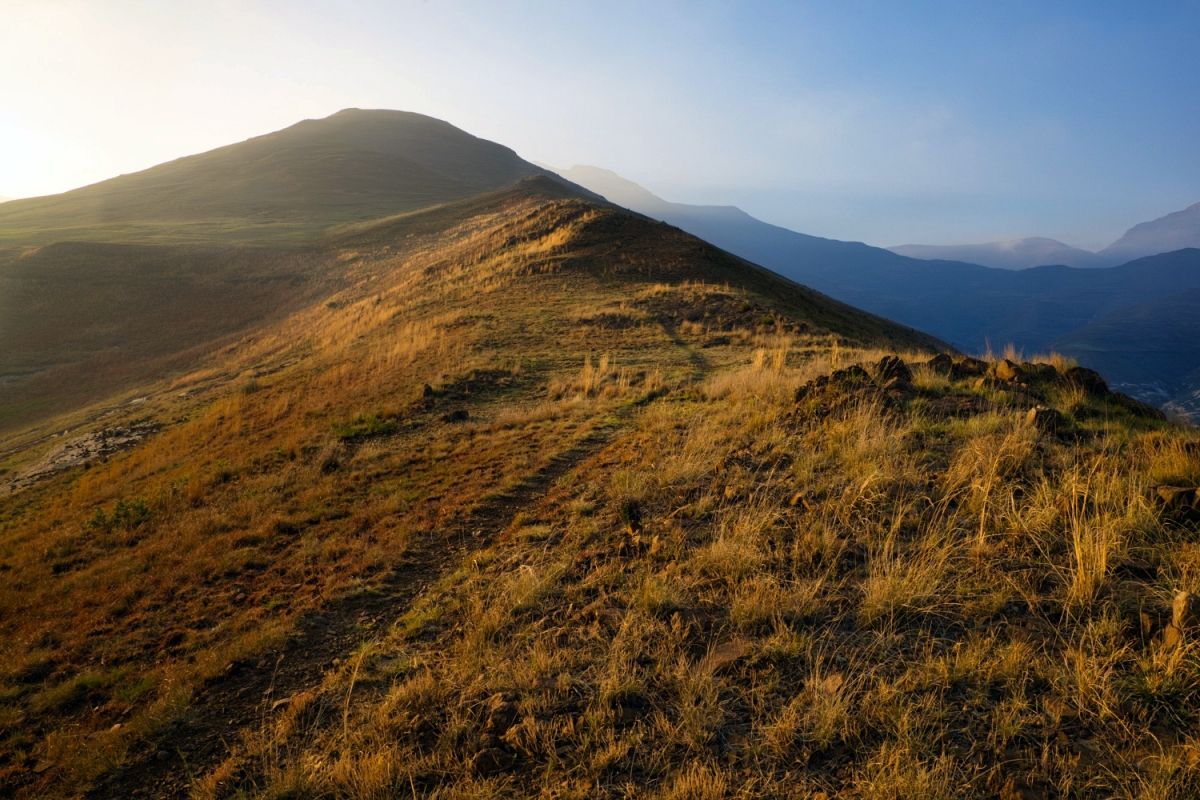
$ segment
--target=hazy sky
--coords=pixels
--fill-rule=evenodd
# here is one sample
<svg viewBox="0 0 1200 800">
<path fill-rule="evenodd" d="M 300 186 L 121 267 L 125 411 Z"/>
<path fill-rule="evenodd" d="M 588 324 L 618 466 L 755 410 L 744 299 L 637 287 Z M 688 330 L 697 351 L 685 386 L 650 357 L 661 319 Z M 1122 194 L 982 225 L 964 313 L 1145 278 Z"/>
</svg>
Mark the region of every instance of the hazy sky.
<svg viewBox="0 0 1200 800">
<path fill-rule="evenodd" d="M 766 220 L 811 233 L 880 244 L 963 242 L 1022 235 L 1048 235 L 1082 246 L 1105 245 L 1130 225 L 1200 201 L 1200 2 L 849 2 L 802 3 L 702 2 L 328 2 L 249 0 L 0 0 L 0 195 L 23 196 L 56 192 L 355 106 L 418 110 L 513 147 L 525 158 L 561 165 L 588 163 L 611 168 L 674 201 L 736 204 Z"/>
</svg>

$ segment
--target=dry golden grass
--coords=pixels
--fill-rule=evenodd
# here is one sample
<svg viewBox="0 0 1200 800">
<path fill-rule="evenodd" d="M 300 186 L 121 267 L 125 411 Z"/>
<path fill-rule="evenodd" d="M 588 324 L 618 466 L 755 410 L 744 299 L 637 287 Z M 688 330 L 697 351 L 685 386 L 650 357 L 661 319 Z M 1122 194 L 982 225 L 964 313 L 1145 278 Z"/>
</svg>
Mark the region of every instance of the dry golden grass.
<svg viewBox="0 0 1200 800">
<path fill-rule="evenodd" d="M 1168 648 L 1157 623 L 1177 590 L 1200 591 L 1200 552 L 1193 528 L 1167 518 L 1148 500 L 1151 485 L 1200 480 L 1200 434 L 1126 412 L 1104 398 L 1045 387 L 1044 398 L 1070 418 L 1061 435 L 1040 434 L 1023 420 L 1031 398 L 1011 388 L 957 381 L 917 366 L 912 389 L 829 387 L 798 402 L 815 377 L 885 356 L 870 331 L 827 330 L 819 319 L 730 281 L 737 275 L 683 239 L 663 252 L 657 225 L 624 229 L 612 246 L 612 215 L 578 204 L 528 203 L 482 213 L 397 244 L 379 232 L 338 252 L 353 287 L 235 346 L 147 401 L 172 422 L 138 448 L 15 494 L 0 511 L 1 728 L 4 777 L 21 796 L 76 796 L 107 770 L 157 748 L 171 719 L 205 710 L 197 688 L 276 651 L 306 615 L 370 588 L 404 597 L 344 640 L 349 643 L 274 707 L 250 699 L 251 720 L 223 733 L 229 747 L 176 784 L 197 798 L 572 797 L 1188 797 L 1197 793 L 1200 635 Z M 407 563 L 428 564 L 411 596 L 384 580 Z M 926 358 L 900 344 L 910 364 Z"/>
</svg>

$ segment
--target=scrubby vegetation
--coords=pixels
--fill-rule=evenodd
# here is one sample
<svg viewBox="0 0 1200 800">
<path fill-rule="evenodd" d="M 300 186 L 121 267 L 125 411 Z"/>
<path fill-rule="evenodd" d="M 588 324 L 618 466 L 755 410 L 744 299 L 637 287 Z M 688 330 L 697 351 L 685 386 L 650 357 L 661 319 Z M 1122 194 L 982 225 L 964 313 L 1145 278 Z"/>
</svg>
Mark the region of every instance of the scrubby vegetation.
<svg viewBox="0 0 1200 800">
<path fill-rule="evenodd" d="M 1154 487 L 1200 483 L 1200 433 L 1174 426 L 1070 364 L 935 357 L 937 343 L 775 279 L 663 226 L 581 202 L 522 191 L 360 229 L 328 245 L 350 287 L 230 347 L 195 372 L 148 390 L 139 410 L 165 426 L 129 450 L 14 492 L 0 506 L 0 781 L 18 795 L 253 797 L 727 797 L 1184 797 L 1198 793 L 1200 652 L 1189 592 L 1200 593 L 1200 552 L 1191 501 L 1165 498 Z"/>
</svg>

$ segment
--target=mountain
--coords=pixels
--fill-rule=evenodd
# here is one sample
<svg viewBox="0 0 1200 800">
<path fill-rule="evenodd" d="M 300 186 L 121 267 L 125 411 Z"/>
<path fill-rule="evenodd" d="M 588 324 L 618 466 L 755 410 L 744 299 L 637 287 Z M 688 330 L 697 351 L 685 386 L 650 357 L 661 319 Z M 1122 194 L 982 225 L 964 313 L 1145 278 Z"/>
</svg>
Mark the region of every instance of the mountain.
<svg viewBox="0 0 1200 800">
<path fill-rule="evenodd" d="M 1038 237 L 971 245 L 901 245 L 889 248 L 893 252 L 914 258 L 963 261 L 996 268 L 1019 269 L 1045 265 L 1063 265 L 1082 268 L 1100 268 L 1114 266 L 1142 257 L 1184 249 L 1200 247 L 1200 202 L 1188 208 L 1149 222 L 1136 225 L 1110 246 L 1097 253 L 1072 247 L 1056 240 Z"/>
<path fill-rule="evenodd" d="M 841 304 L 672 228 L 607 204 L 555 178 L 538 175 L 471 197 L 335 227 L 303 246 L 67 242 L 21 248 L 4 269 L 3 358 L 46 373 L 27 384 L 7 374 L 7 403 L 39 406 L 33 424 L 7 422 L 0 465 L 0 570 L 5 576 L 0 602 L 0 794 L 32 797 L 188 795 L 191 778 L 219 766 L 264 719 L 260 700 L 317 686 L 331 659 L 348 656 L 377 621 L 405 607 L 442 572 L 453 573 L 471 541 L 483 543 L 613 442 L 630 449 L 670 409 L 756 376 L 773 396 L 796 388 L 781 373 L 835 347 L 843 360 L 884 348 L 926 356 L 941 345 L 930 337 Z M 592 476 L 606 486 L 620 477 L 603 467 Z"/>
<path fill-rule="evenodd" d="M 803 284 L 855 306 L 929 332 L 967 352 L 982 352 L 1011 345 L 1027 353 L 1045 352 L 1057 347 L 1086 366 L 1102 370 L 1124 365 L 1111 377 L 1139 398 L 1159 403 L 1178 394 L 1188 395 L 1200 388 L 1191 381 L 1200 362 L 1189 347 L 1143 363 L 1127 359 L 1128 342 L 1137 342 L 1145 332 L 1138 325 L 1151 317 L 1143 313 L 1128 316 L 1122 344 L 1110 336 L 1093 342 L 1069 334 L 1125 307 L 1168 301 L 1181 291 L 1200 287 L 1200 251 L 1191 249 L 1149 257 L 1112 269 L 1089 269 L 1049 266 L 1018 270 L 989 268 L 964 262 L 916 259 L 868 245 L 809 236 L 763 222 L 736 208 L 670 203 L 601 170 L 572 168 L 562 174 L 621 204 L 622 199 L 636 211 L 661 219 Z M 1167 314 L 1161 324 L 1170 325 L 1179 315 Z"/>
<path fill-rule="evenodd" d="M 523 177 L 550 174 L 517 156 L 511 149 L 468 134 L 440 120 L 410 112 L 346 109 L 326 118 L 303 121 L 285 129 L 58 195 L 13 201 L 0 208 L 0 246 L 73 240 L 139 242 L 307 240 L 334 224 L 402 212 L 462 198 L 506 186 Z"/>
<path fill-rule="evenodd" d="M 313 254 L 312 248 L 341 226 L 478 195 L 534 175 L 562 183 L 562 179 L 520 159 L 511 149 L 473 136 L 439 120 L 414 113 L 349 109 L 320 120 L 307 120 L 280 131 L 58 195 L 10 202 L 0 208 L 0 434 L 107 397 L 167 369 L 174 369 L 254 325 L 290 312 L 329 287 L 339 273 Z"/>
<path fill-rule="evenodd" d="M 1100 252 L 1100 256 L 1117 261 L 1125 261 L 1148 255 L 1182 249 L 1200 247 L 1200 202 L 1183 210 L 1168 214 L 1160 218 L 1134 226 L 1115 242 Z"/>
<path fill-rule="evenodd" d="M 24 399 L 58 406 L 0 439 L 0 795 L 14 798 L 752 797 L 1053 797 L 1064 786 L 1154 788 L 1161 797 L 1195 797 L 1191 602 L 1170 577 L 1190 564 L 1195 491 L 1147 487 L 1200 485 L 1200 434 L 1106 389 L 1093 374 L 1064 363 L 986 362 L 949 354 L 931 337 L 833 300 L 686 233 L 544 175 L 417 209 L 395 210 L 393 189 L 363 175 L 297 171 L 331 202 L 330 221 L 306 198 L 272 205 L 276 219 L 307 202 L 302 241 L 16 243 L 4 269 L 3 358 L 60 374 Z M 828 254 L 878 258 L 873 247 L 815 240 Z M 389 205 L 383 214 L 346 221 L 343 194 L 358 194 L 359 209 Z M 81 359 L 115 380 L 69 394 L 95 375 L 69 365 Z"/>
<path fill-rule="evenodd" d="M 961 261 L 1002 269 L 1022 269 L 1045 265 L 1063 265 L 1084 268 L 1095 268 L 1113 265 L 1106 260 L 1089 251 L 1075 248 L 1053 239 L 1038 237 L 1033 237 L 971 245 L 924 245 L 912 244 L 889 247 L 890 251 L 909 257 L 923 259 Z"/>
</svg>

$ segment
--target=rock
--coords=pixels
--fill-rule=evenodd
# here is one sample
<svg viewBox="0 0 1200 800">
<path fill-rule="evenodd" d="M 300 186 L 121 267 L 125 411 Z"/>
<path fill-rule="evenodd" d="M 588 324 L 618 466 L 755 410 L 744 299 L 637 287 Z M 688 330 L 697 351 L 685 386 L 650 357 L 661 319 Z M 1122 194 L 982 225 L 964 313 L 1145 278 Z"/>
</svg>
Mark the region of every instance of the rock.
<svg viewBox="0 0 1200 800">
<path fill-rule="evenodd" d="M 902 359 L 892 354 L 881 359 L 875 367 L 876 379 L 884 388 L 895 389 L 902 389 L 911 386 L 912 372 Z"/>
<path fill-rule="evenodd" d="M 854 364 L 844 369 L 836 371 L 830 375 L 830 381 L 843 386 L 857 386 L 865 384 L 870 381 L 870 376 L 864 368 L 858 364 Z"/>
<path fill-rule="evenodd" d="M 924 363 L 927 369 L 939 375 L 950 377 L 954 369 L 954 362 L 950 355 L 943 353 L 939 353 Z"/>
<path fill-rule="evenodd" d="M 971 357 L 966 357 L 954 363 L 953 369 L 951 377 L 955 379 L 980 376 L 985 374 L 988 370 L 987 362 Z"/>
<path fill-rule="evenodd" d="M 431 398 L 435 395 L 435 391 L 430 384 L 426 383 L 423 387 L 422 392 L 422 396 L 425 398 Z"/>
<path fill-rule="evenodd" d="M 1026 417 L 1026 423 L 1034 427 L 1040 432 L 1053 435 L 1066 427 L 1066 418 L 1057 410 L 1044 406 L 1036 406 L 1028 410 Z"/>
<path fill-rule="evenodd" d="M 1089 394 L 1098 395 L 1106 394 L 1109 390 L 1107 384 L 1101 375 L 1096 371 L 1076 366 L 1067 370 L 1063 376 L 1067 382 L 1083 389 Z"/>
<path fill-rule="evenodd" d="M 1008 359 L 1004 359 L 994 364 L 992 370 L 993 375 L 1000 381 L 1009 382 L 1025 382 L 1027 378 L 1026 370 L 1020 365 Z"/>
<path fill-rule="evenodd" d="M 457 409 L 457 410 L 444 414 L 441 418 L 443 422 L 451 423 L 467 421 L 469 418 L 469 412 L 464 409 Z"/>
</svg>

